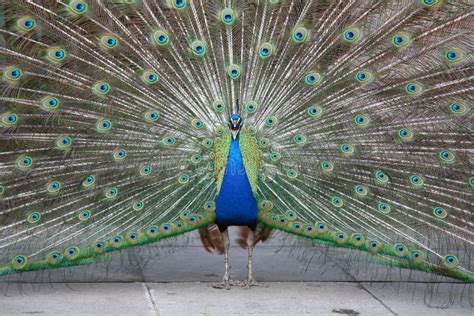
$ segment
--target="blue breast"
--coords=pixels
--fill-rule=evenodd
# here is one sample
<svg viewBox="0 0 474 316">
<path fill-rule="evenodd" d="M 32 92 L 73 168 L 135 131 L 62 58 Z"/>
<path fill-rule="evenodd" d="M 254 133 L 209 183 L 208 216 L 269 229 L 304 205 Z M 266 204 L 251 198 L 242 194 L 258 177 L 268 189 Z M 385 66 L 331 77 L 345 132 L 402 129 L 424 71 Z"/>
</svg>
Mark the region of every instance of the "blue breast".
<svg viewBox="0 0 474 316">
<path fill-rule="evenodd" d="M 234 225 L 242 225 L 255 226 L 258 211 L 257 202 L 252 192 L 250 184 L 244 166 L 240 149 L 238 138 L 232 140 L 225 172 L 220 192 L 216 201 L 216 223 L 222 227 Z"/>
</svg>

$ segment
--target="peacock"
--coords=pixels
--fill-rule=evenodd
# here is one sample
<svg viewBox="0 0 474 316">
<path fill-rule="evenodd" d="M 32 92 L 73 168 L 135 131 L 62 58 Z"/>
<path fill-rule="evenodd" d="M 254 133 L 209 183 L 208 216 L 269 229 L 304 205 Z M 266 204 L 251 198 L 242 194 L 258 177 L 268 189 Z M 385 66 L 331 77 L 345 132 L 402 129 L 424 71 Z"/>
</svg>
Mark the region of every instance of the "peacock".
<svg viewBox="0 0 474 316">
<path fill-rule="evenodd" d="M 197 230 L 205 250 L 224 254 L 224 277 L 215 287 L 228 289 L 233 285 L 258 286 L 252 270 L 253 247 L 278 231 L 321 247 L 338 248 L 351 258 L 351 265 L 379 264 L 424 272 L 468 282 L 474 282 L 473 152 L 472 109 L 474 94 L 474 3 L 469 0 L 248 0 L 1 0 L 0 101 L 0 275 L 94 263 L 105 259 L 110 252 L 152 243 Z M 248 249 L 248 276 L 242 283 L 231 280 L 229 258 L 229 226 L 240 226 L 239 244 Z"/>
</svg>

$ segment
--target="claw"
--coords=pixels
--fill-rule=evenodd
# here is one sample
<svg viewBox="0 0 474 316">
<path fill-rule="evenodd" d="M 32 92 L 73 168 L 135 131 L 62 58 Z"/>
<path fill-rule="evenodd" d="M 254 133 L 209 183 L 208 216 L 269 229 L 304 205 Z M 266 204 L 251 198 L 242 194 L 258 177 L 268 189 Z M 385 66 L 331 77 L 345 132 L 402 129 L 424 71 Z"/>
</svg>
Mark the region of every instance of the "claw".
<svg viewBox="0 0 474 316">
<path fill-rule="evenodd" d="M 251 277 L 246 280 L 242 282 L 241 283 L 245 290 L 251 289 L 249 288 L 253 286 L 258 287 L 268 287 L 262 283 L 257 282 L 253 277 Z"/>
<path fill-rule="evenodd" d="M 212 284 L 212 287 L 218 289 L 223 289 L 230 290 L 230 287 L 233 286 L 242 286 L 242 282 L 227 278 L 224 277 L 222 281 L 222 282 Z"/>
</svg>

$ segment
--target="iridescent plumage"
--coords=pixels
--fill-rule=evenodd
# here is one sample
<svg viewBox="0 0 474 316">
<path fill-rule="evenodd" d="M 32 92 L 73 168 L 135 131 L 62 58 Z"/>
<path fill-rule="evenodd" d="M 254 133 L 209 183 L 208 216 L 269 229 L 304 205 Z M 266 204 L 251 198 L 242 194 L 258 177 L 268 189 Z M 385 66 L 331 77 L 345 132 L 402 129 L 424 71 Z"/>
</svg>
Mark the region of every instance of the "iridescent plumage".
<svg viewBox="0 0 474 316">
<path fill-rule="evenodd" d="M 216 223 L 224 230 L 229 225 L 248 225 L 251 229 L 247 241 L 251 259 L 254 244 L 277 229 L 322 246 L 347 249 L 347 264 L 366 264 L 358 256 L 380 263 L 472 282 L 473 226 L 472 206 L 474 182 L 472 172 L 473 8 L 469 1 L 440 0 L 386 1 L 311 1 L 295 0 L 205 1 L 198 0 L 30 1 L 22 0 L 2 4 L 5 23 L 0 30 L 3 41 L 0 50 L 0 274 L 93 263 L 103 258 L 104 253 L 154 242 L 198 229 L 208 250 L 215 246 L 211 235 Z M 256 284 L 249 270 L 247 285 Z"/>
</svg>

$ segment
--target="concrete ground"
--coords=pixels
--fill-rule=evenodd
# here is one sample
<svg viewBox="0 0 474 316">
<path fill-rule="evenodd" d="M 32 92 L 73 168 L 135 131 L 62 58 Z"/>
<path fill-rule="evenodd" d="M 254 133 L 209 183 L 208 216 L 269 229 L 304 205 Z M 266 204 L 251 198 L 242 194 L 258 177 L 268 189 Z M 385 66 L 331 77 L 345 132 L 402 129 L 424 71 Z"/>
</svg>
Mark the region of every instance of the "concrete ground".
<svg viewBox="0 0 474 316">
<path fill-rule="evenodd" d="M 212 282 L 218 281 L 223 269 L 222 257 L 206 253 L 192 235 L 190 241 L 175 243 L 163 242 L 158 245 L 141 247 L 110 255 L 107 262 L 94 265 L 12 275 L 0 279 L 0 315 L 23 315 L 27 314 L 56 315 L 250 315 L 298 315 L 302 314 L 325 315 L 474 315 L 474 286 L 445 279 L 434 279 L 428 274 L 378 266 L 356 261 L 349 265 L 343 265 L 341 251 L 326 252 L 324 248 L 308 249 L 308 245 L 280 247 L 282 241 L 277 239 L 256 247 L 254 263 L 255 277 L 267 286 L 246 290 L 237 286 L 228 291 L 211 288 Z M 231 250 L 231 263 L 234 279 L 242 280 L 246 273 L 246 251 L 234 246 Z"/>
</svg>

